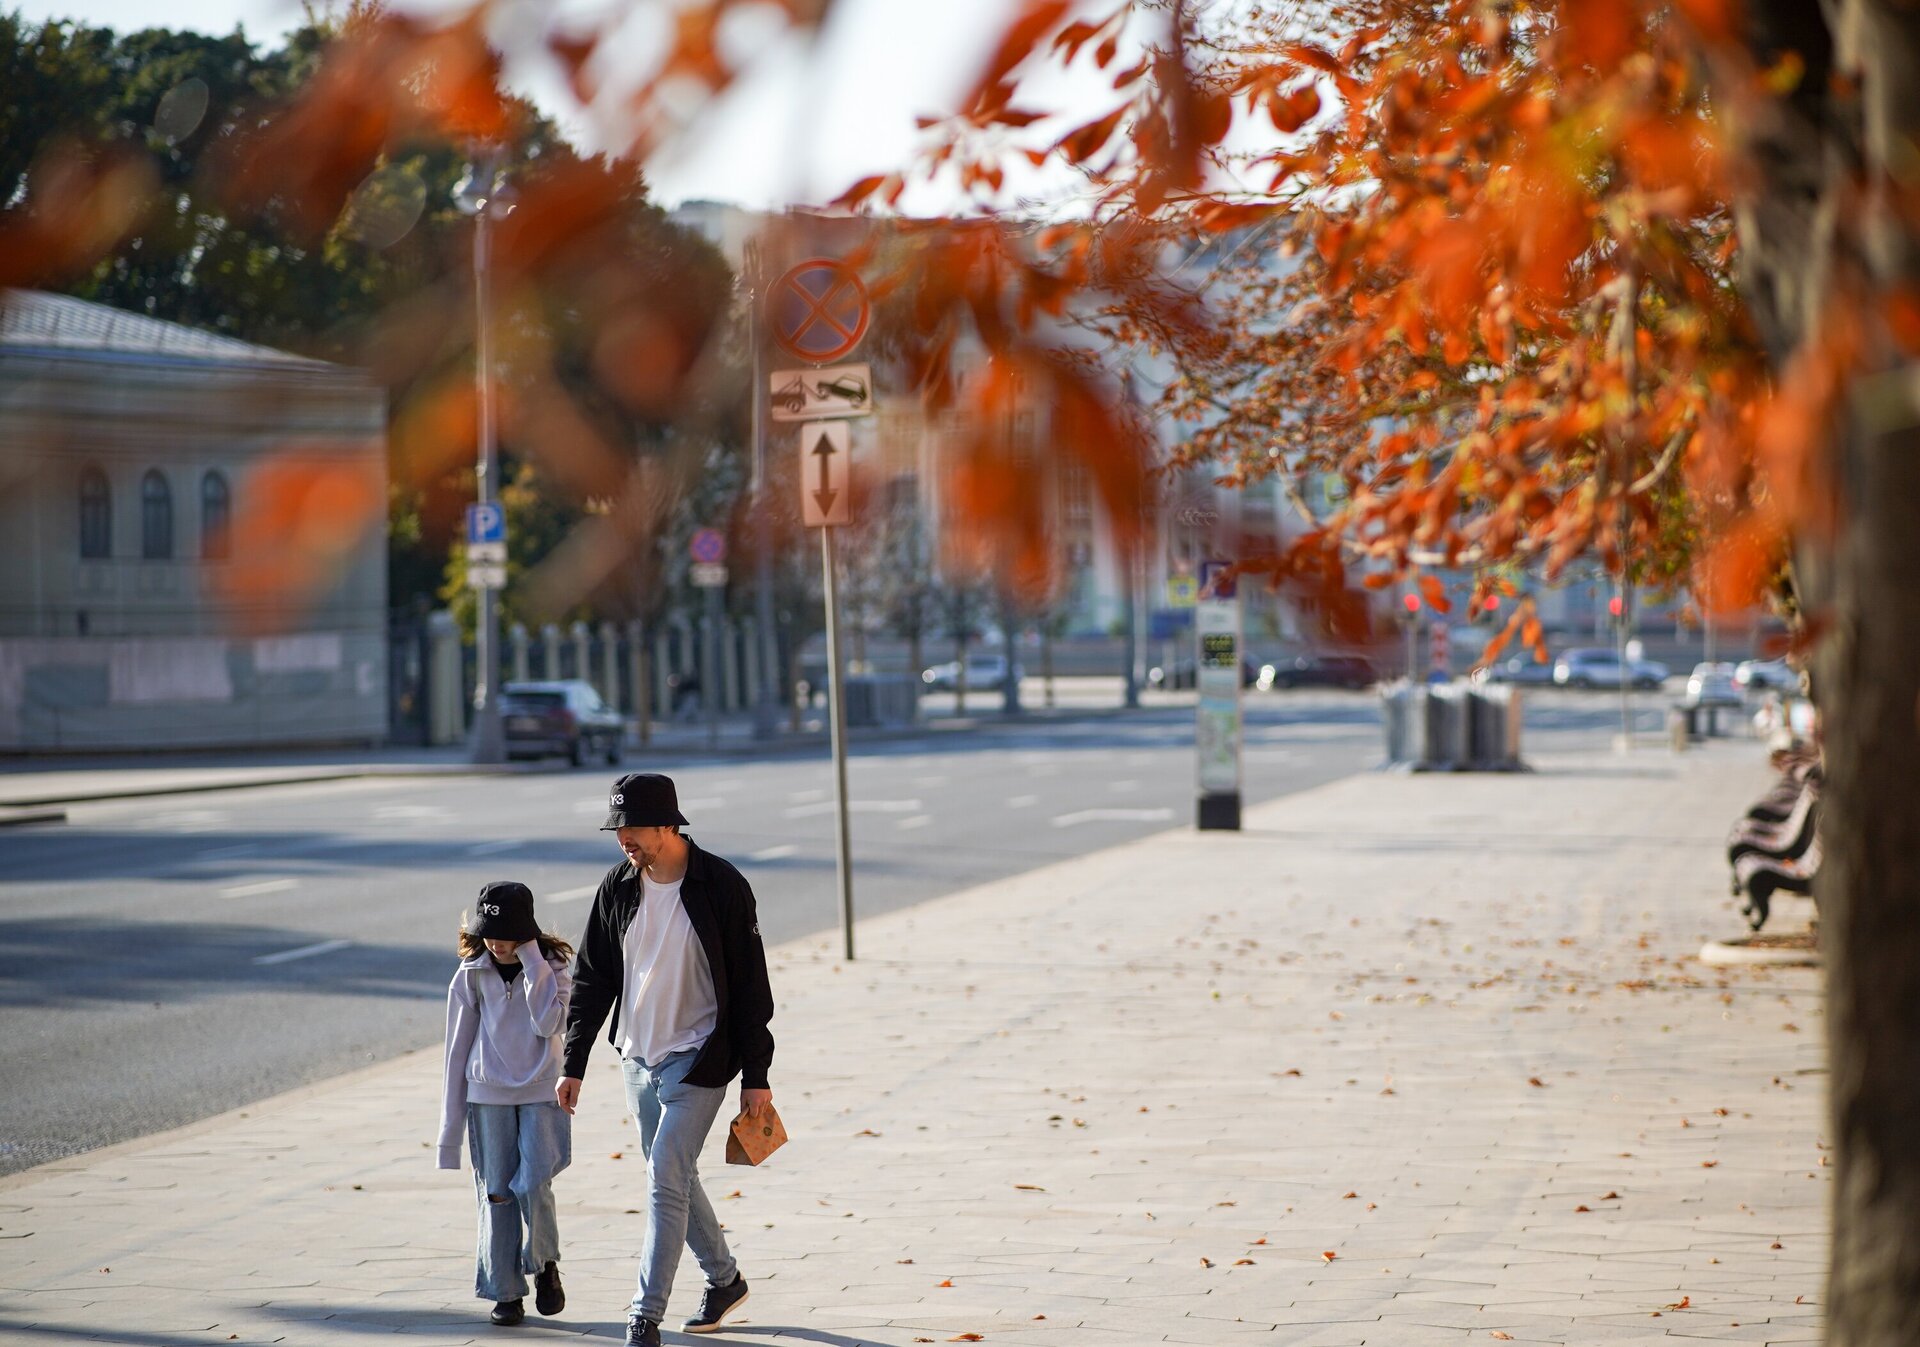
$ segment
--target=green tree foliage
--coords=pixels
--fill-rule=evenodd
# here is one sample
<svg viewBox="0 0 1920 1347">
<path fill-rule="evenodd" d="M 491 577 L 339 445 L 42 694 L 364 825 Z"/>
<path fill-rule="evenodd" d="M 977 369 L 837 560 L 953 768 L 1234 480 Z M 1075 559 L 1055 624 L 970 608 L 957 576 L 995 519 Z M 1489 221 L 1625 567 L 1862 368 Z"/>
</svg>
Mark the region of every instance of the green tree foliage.
<svg viewBox="0 0 1920 1347">
<path fill-rule="evenodd" d="M 423 449 L 408 403 L 421 391 L 472 379 L 471 222 L 454 206 L 454 187 L 468 164 L 462 147 L 424 138 L 389 151 L 325 232 L 314 238 L 280 198 L 236 204 L 235 144 L 304 89 L 346 18 L 312 17 L 277 47 L 262 49 L 237 30 L 223 37 L 157 28 L 128 33 L 0 14 L 0 202 L 25 198 L 36 166 L 78 146 L 93 155 L 132 149 L 149 157 L 160 186 L 131 238 L 63 288 L 83 298 L 322 359 L 363 364 L 388 388 L 392 404 L 389 590 L 397 607 L 465 584 L 452 547 L 472 485 L 471 456 Z M 744 430 L 733 423 L 725 344 L 715 342 L 701 406 L 651 404 L 646 379 L 662 330 L 609 340 L 613 316 L 645 298 L 685 367 L 725 324 L 732 278 L 718 253 L 651 204 L 639 173 L 602 161 L 582 162 L 532 107 L 518 103 L 506 169 L 520 183 L 596 177 L 618 209 L 590 224 L 601 236 L 568 240 L 582 275 L 545 262 L 540 281 L 503 299 L 500 384 L 525 406 L 571 405 L 577 423 L 633 458 L 645 452 L 674 465 L 660 480 L 669 507 L 655 524 L 672 525 L 710 452 L 736 459 Z M 519 564 L 530 569 L 564 534 L 531 521 L 582 518 L 606 484 L 571 478 L 561 467 L 535 471 L 528 461 L 566 433 L 552 423 L 503 427 L 504 480 L 523 494 L 529 531 L 514 540 Z M 598 285 L 586 269 L 614 252 L 628 260 L 621 286 Z M 608 616 L 641 615 L 630 584 L 606 586 Z"/>
</svg>

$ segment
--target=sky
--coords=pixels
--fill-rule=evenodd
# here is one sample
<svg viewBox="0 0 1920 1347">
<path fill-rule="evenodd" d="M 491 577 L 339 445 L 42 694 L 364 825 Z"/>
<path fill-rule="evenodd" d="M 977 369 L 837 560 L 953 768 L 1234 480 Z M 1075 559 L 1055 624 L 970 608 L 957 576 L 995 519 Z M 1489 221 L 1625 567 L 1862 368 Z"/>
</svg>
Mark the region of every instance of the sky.
<svg viewBox="0 0 1920 1347">
<path fill-rule="evenodd" d="M 812 49 L 748 18 L 734 38 L 755 54 L 747 77 L 716 115 L 702 117 L 697 138 L 674 146 L 647 167 L 655 197 L 668 207 L 688 199 L 718 200 L 755 208 L 827 202 L 860 177 L 902 167 L 918 140 L 915 115 L 945 113 L 970 87 L 1013 0 L 840 0 L 829 26 Z M 293 0 L 172 0 L 160 21 L 170 27 L 224 33 L 241 24 L 256 43 L 270 44 L 301 20 L 301 9 Z M 155 22 L 152 0 L 0 0 L 32 19 L 67 18 L 124 31 Z M 588 149 L 604 147 L 602 129 L 568 94 L 553 69 L 516 65 L 508 78 Z M 627 0 L 635 15 L 607 60 L 611 83 L 624 70 L 645 68 L 652 20 L 662 12 L 658 0 Z M 553 0 L 521 0 L 536 24 L 555 11 Z M 579 0 L 560 0 L 569 8 L 592 14 L 605 8 Z M 930 188 L 919 201 L 920 208 L 945 209 Z"/>
</svg>

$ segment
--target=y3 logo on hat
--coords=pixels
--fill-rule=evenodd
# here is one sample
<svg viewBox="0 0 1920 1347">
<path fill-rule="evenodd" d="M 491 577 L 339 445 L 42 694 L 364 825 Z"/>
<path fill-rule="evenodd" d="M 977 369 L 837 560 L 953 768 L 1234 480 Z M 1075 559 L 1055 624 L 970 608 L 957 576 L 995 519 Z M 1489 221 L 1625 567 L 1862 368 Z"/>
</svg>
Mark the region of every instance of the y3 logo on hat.
<svg viewBox="0 0 1920 1347">
<path fill-rule="evenodd" d="M 488 916 L 496 916 L 501 914 L 501 906 L 491 903 L 483 903 L 478 906 L 482 914 Z"/>
<path fill-rule="evenodd" d="M 623 805 L 624 801 L 624 795 L 617 792 L 611 795 L 610 805 L 617 807 Z"/>
</svg>

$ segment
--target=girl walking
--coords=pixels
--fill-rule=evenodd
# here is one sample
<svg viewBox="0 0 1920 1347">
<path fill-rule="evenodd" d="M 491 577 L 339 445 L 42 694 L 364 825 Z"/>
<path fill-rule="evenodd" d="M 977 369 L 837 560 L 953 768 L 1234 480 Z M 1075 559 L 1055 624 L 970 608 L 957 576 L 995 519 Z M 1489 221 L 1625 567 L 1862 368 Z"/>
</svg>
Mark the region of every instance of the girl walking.
<svg viewBox="0 0 1920 1347">
<path fill-rule="evenodd" d="M 537 926 L 530 889 L 518 882 L 496 881 L 482 887 L 472 922 L 463 919 L 457 947 L 461 958 L 448 994 L 443 1104 L 438 1142 L 438 1167 L 460 1168 L 459 1133 L 465 1131 L 480 1206 L 475 1295 L 494 1302 L 490 1321 L 505 1326 L 522 1322 L 529 1274 L 533 1276 L 537 1311 L 550 1317 L 565 1308 L 552 1180 L 571 1160 L 570 1118 L 554 1100 L 562 1065 L 562 1037 L 570 1001 L 572 947 Z"/>
</svg>

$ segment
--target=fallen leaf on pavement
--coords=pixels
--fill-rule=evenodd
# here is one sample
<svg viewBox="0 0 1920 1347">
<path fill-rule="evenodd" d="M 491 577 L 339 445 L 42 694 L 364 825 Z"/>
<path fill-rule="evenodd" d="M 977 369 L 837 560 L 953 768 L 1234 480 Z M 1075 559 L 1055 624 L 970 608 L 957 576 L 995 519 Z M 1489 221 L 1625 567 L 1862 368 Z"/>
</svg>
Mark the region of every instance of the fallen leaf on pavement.
<svg viewBox="0 0 1920 1347">
<path fill-rule="evenodd" d="M 1255 1260 L 1245 1257 L 1235 1260 L 1234 1266 L 1250 1265 L 1254 1265 Z"/>
<path fill-rule="evenodd" d="M 1496 1329 L 1490 1331 L 1490 1336 L 1496 1339 L 1503 1340 L 1513 1340 L 1512 1335 L 1501 1330 Z"/>
<path fill-rule="evenodd" d="M 1531 1086 L 1537 1088 L 1545 1088 L 1543 1081 L 1537 1077 L 1529 1077 L 1527 1083 Z"/>
<path fill-rule="evenodd" d="M 872 1129 L 863 1129 L 853 1135 L 857 1137 L 877 1137 L 882 1134 Z"/>
<path fill-rule="evenodd" d="M 1203 1267 L 1210 1268 L 1214 1266 L 1211 1259 L 1203 1256 L 1198 1260 Z"/>
<path fill-rule="evenodd" d="M 614 1160 L 621 1160 L 623 1157 L 623 1152 L 616 1151 L 609 1154 L 609 1159 Z"/>
<path fill-rule="evenodd" d="M 1603 1195 L 1599 1200 L 1605 1201 L 1614 1200 L 1619 1200 L 1619 1195 L 1616 1191 L 1610 1190 L 1607 1194 Z"/>
<path fill-rule="evenodd" d="M 1353 1191 L 1349 1191 L 1343 1194 L 1343 1200 L 1356 1199 L 1358 1196 L 1357 1192 Z"/>
<path fill-rule="evenodd" d="M 1704 1160 L 1699 1163 L 1704 1168 L 1711 1168 L 1716 1167 L 1719 1162 L 1716 1160 Z"/>
<path fill-rule="evenodd" d="M 1323 1251 L 1321 1255 L 1324 1261 L 1329 1263 L 1335 1260 L 1337 1256 L 1336 1251 Z"/>
<path fill-rule="evenodd" d="M 1574 1209 L 1576 1213 L 1590 1213 L 1591 1208 L 1583 1204 L 1578 1206 Z"/>
<path fill-rule="evenodd" d="M 1690 1308 L 1690 1295 L 1684 1295 L 1680 1301 L 1663 1306 L 1665 1309 L 1674 1311 L 1683 1310 Z"/>
<path fill-rule="evenodd" d="M 976 1342 L 983 1340 L 983 1335 L 976 1332 L 969 1332 L 956 1335 L 947 1340 L 951 1342 Z"/>
<path fill-rule="evenodd" d="M 937 1283 L 937 1287 L 946 1288 L 951 1288 L 954 1284 L 950 1278 L 949 1279 L 945 1279 Z"/>
<path fill-rule="evenodd" d="M 1040 1185 L 1020 1183 L 1012 1186 L 1017 1190 L 1043 1192 L 1048 1191 Z"/>
</svg>

